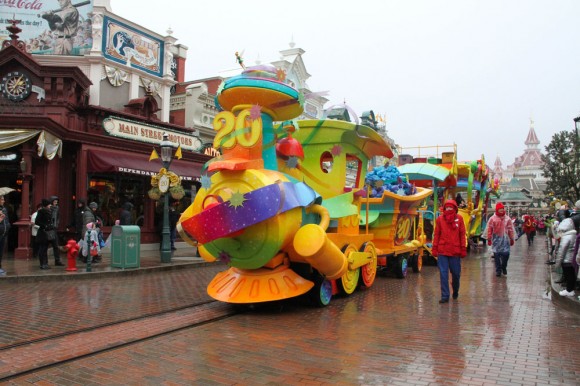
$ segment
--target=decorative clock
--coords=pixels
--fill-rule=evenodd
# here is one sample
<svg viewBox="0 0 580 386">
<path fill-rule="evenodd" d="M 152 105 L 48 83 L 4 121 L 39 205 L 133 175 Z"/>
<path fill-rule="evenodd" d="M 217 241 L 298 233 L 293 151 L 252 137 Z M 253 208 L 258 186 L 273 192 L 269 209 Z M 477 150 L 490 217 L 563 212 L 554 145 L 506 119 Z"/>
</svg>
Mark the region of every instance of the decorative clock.
<svg viewBox="0 0 580 386">
<path fill-rule="evenodd" d="M 31 81 L 29 77 L 25 74 L 17 71 L 13 71 L 6 74 L 2 79 L 0 86 L 1 91 L 4 97 L 5 97 L 12 101 L 21 101 L 28 97 L 31 91 Z"/>
</svg>

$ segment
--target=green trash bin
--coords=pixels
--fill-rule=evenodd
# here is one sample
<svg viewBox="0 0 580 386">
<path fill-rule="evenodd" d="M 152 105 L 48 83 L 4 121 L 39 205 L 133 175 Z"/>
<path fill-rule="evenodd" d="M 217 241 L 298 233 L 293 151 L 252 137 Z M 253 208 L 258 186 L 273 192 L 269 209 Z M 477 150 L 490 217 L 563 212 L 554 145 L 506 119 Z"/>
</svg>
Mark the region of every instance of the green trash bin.
<svg viewBox="0 0 580 386">
<path fill-rule="evenodd" d="M 111 266 L 118 268 L 140 268 L 140 227 L 133 225 L 125 225 L 121 226 L 117 225 L 112 227 L 111 238 Z"/>
</svg>

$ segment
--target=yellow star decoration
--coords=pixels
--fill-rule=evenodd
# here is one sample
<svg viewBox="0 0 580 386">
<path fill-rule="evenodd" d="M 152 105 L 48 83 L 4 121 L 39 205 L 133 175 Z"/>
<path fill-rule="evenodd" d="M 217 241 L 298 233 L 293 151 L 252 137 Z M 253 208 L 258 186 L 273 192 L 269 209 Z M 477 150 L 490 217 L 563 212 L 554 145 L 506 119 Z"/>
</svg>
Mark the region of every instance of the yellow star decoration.
<svg viewBox="0 0 580 386">
<path fill-rule="evenodd" d="M 283 82 L 286 78 L 286 73 L 284 69 L 278 68 L 277 67 L 276 74 L 277 80 Z"/>
<path fill-rule="evenodd" d="M 229 200 L 230 204 L 231 207 L 235 207 L 235 208 L 243 206 L 243 203 L 247 200 L 244 198 L 244 194 L 243 194 L 238 191 L 238 192 L 233 193 Z"/>
</svg>

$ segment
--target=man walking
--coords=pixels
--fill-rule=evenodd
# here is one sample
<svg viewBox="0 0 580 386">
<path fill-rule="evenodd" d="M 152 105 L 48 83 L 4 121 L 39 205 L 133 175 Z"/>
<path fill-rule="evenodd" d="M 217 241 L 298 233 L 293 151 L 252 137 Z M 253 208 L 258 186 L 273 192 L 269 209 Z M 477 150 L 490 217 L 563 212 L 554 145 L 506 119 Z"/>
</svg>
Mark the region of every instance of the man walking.
<svg viewBox="0 0 580 386">
<path fill-rule="evenodd" d="M 53 240 L 49 241 L 52 247 L 54 260 L 55 260 L 55 266 L 64 266 L 60 258 L 60 252 L 58 242 L 59 244 L 58 235 L 58 228 L 60 220 L 59 203 L 59 198 L 56 196 L 51 196 L 49 200 L 51 204 L 50 209 L 53 229 L 55 230 L 56 236 Z"/>
<path fill-rule="evenodd" d="M 437 218 L 435 228 L 432 251 L 433 256 L 437 256 L 438 264 L 440 275 L 441 297 L 439 303 L 443 304 L 449 302 L 449 271 L 451 272 L 452 280 L 453 299 L 457 299 L 459 294 L 460 279 L 461 271 L 461 258 L 465 258 L 467 245 L 465 224 L 462 218 L 458 214 L 458 207 L 455 200 L 451 199 L 445 202 L 443 209 L 443 214 Z"/>
<path fill-rule="evenodd" d="M 487 226 L 487 234 L 488 246 L 492 246 L 492 250 L 494 254 L 496 276 L 507 275 L 507 265 L 510 254 L 510 247 L 514 244 L 515 234 L 513 223 L 509 217 L 505 213 L 505 209 L 503 204 L 500 201 L 496 206 L 495 214 L 489 219 Z"/>
</svg>

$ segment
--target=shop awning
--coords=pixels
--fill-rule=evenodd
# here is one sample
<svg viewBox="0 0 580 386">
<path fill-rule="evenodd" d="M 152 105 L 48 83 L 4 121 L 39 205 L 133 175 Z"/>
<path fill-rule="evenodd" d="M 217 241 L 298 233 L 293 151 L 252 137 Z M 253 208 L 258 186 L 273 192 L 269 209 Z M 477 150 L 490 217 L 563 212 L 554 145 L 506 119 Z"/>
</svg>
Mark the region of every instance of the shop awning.
<svg viewBox="0 0 580 386">
<path fill-rule="evenodd" d="M 157 174 L 162 166 L 160 159 L 148 162 L 148 155 L 140 154 L 131 154 L 108 150 L 100 150 L 89 150 L 87 154 L 87 171 L 90 173 L 125 173 L 146 176 L 151 176 Z M 202 164 L 181 160 L 173 160 L 169 169 L 185 180 L 195 180 L 199 179 L 201 172 Z"/>
</svg>

